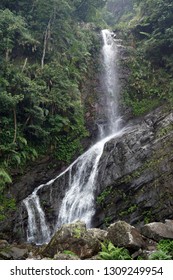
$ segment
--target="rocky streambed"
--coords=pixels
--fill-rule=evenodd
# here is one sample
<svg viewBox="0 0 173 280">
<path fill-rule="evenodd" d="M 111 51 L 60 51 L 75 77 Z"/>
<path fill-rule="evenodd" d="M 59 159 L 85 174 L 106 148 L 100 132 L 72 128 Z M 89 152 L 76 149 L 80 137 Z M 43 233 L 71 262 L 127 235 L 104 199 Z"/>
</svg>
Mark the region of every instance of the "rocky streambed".
<svg viewBox="0 0 173 280">
<path fill-rule="evenodd" d="M 103 230 L 96 228 L 86 229 L 86 224 L 80 221 L 70 224 L 65 224 L 57 231 L 48 244 L 41 246 L 36 246 L 32 244 L 10 244 L 5 240 L 0 240 L 0 260 L 23 260 L 32 259 L 39 260 L 43 259 L 64 260 L 97 260 L 101 259 L 102 244 L 110 244 L 114 245 L 114 248 L 126 248 L 128 251 L 131 259 L 149 259 L 153 252 L 158 252 L 158 242 L 161 240 L 173 240 L 173 220 L 166 220 L 164 223 L 158 222 L 147 224 L 138 229 L 123 221 L 118 221 L 108 227 L 107 230 Z M 111 253 L 110 258 L 111 260 Z"/>
</svg>

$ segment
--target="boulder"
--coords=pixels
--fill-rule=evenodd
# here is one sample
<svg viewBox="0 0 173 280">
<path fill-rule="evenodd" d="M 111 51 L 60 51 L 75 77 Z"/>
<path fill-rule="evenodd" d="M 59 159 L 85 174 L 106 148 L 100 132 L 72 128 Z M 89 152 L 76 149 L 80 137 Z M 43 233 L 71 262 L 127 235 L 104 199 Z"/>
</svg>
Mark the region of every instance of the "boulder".
<svg viewBox="0 0 173 280">
<path fill-rule="evenodd" d="M 1 249 L 7 246 L 8 245 L 9 245 L 7 241 L 5 240 L 0 240 L 0 249 Z"/>
<path fill-rule="evenodd" d="M 137 229 L 124 221 L 118 221 L 110 226 L 108 229 L 107 239 L 111 241 L 115 246 L 128 248 L 130 249 L 137 250 L 144 247 L 145 243 L 143 236 L 140 233 Z"/>
<path fill-rule="evenodd" d="M 24 249 L 16 247 L 11 247 L 10 252 L 11 250 L 11 255 L 14 260 L 17 260 L 26 259 L 26 257 L 28 254 L 28 250 L 26 248 Z"/>
<path fill-rule="evenodd" d="M 26 259 L 28 255 L 28 251 L 27 248 L 20 248 L 16 246 L 10 245 L 8 244 L 7 246 L 2 248 L 1 250 L 0 248 L 0 259 L 3 260 L 22 260 Z"/>
<path fill-rule="evenodd" d="M 79 258 L 84 259 L 89 258 L 95 255 L 99 252 L 100 247 L 100 243 L 97 238 L 92 235 L 91 233 L 86 230 L 86 226 L 85 223 L 79 221 L 71 224 L 66 224 L 61 227 L 55 234 L 52 238 L 48 245 L 43 249 L 42 254 L 44 257 L 48 257 L 53 258 L 56 253 L 59 252 L 70 251 L 77 255 Z"/>
<path fill-rule="evenodd" d="M 141 233 L 145 236 L 156 241 L 160 241 L 162 239 L 173 239 L 173 220 L 166 220 L 165 223 L 159 222 L 155 222 L 147 224 L 141 228 Z"/>
<path fill-rule="evenodd" d="M 9 251 L 7 251 L 9 250 L 4 248 L 3 250 L 0 250 L 0 260 L 12 260 L 13 259 Z"/>
<path fill-rule="evenodd" d="M 98 240 L 102 242 L 106 240 L 107 238 L 107 233 L 109 233 L 105 230 L 102 230 L 98 228 L 91 228 L 93 229 L 88 229 L 87 232 L 93 236 L 93 237 L 98 239 Z"/>
</svg>

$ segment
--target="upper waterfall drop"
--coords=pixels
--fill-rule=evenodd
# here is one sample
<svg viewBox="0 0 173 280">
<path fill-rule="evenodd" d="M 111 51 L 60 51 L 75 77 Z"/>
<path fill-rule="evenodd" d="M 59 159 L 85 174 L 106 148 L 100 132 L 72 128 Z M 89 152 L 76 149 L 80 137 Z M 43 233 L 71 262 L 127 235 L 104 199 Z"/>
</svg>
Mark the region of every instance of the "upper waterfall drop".
<svg viewBox="0 0 173 280">
<path fill-rule="evenodd" d="M 102 30 L 103 45 L 102 52 L 104 69 L 103 74 L 104 86 L 103 84 L 104 94 L 104 109 L 105 123 L 100 125 L 100 140 L 87 151 L 76 159 L 69 167 L 54 179 L 45 184 L 41 185 L 35 189 L 31 195 L 26 198 L 23 202 L 27 210 L 28 215 L 27 242 L 34 242 L 38 244 L 47 243 L 50 239 L 53 233 L 64 223 L 70 223 L 80 219 L 86 223 L 88 227 L 92 227 L 92 218 L 95 213 L 95 196 L 99 162 L 103 152 L 105 143 L 114 137 L 122 135 L 123 131 L 119 127 L 120 118 L 118 110 L 118 97 L 119 93 L 118 80 L 116 69 L 117 49 L 109 30 Z M 55 224 L 52 226 L 53 232 L 50 228 L 47 221 L 46 215 L 40 202 L 39 192 L 44 188 L 48 190 L 51 194 L 53 187 L 53 185 L 56 181 L 56 185 L 61 184 L 60 179 L 68 174 L 67 190 L 62 200 L 60 208 L 56 215 Z"/>
<path fill-rule="evenodd" d="M 106 29 L 102 31 L 103 45 L 102 49 L 103 65 L 103 74 L 101 82 L 101 85 L 103 89 L 104 93 L 104 116 L 106 123 L 102 125 L 99 125 L 100 135 L 101 139 L 107 136 L 117 132 L 120 128 L 121 118 L 119 114 L 119 85 L 117 69 L 118 51 L 117 46 L 114 40 L 113 36 L 114 34 L 110 31 Z"/>
</svg>

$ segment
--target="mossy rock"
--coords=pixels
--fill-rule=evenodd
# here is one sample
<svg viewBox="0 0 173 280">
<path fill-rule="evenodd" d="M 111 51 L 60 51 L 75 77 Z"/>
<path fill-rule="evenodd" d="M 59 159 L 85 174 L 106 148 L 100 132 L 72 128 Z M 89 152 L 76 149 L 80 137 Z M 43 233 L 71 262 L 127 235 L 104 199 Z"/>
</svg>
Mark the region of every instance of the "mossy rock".
<svg viewBox="0 0 173 280">
<path fill-rule="evenodd" d="M 55 234 L 52 238 L 48 245 L 44 248 L 41 254 L 45 257 L 49 257 L 52 258 L 58 253 L 56 252 L 60 252 L 62 253 L 67 250 L 72 252 L 82 259 L 90 258 L 98 253 L 100 248 L 100 243 L 97 238 L 94 237 L 91 233 L 86 230 L 86 225 L 82 222 L 78 221 L 78 222 L 70 224 L 66 224 L 61 227 Z"/>
</svg>

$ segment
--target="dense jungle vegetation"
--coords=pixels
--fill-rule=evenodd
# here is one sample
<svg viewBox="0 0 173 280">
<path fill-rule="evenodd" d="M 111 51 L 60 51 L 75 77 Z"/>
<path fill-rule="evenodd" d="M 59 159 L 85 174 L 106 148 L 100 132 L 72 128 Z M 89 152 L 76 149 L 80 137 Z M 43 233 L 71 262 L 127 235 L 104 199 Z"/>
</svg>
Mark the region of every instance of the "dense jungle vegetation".
<svg viewBox="0 0 173 280">
<path fill-rule="evenodd" d="M 2 0 L 0 3 L 0 193 L 0 218 L 3 219 L 7 207 L 14 207 L 14 201 L 3 195 L 5 186 L 12 181 L 11 172 L 18 168 L 22 169 L 26 163 L 35 159 L 40 155 L 51 154 L 59 161 L 69 162 L 76 152 L 80 150 L 80 140 L 85 137 L 88 133 L 85 127 L 84 116 L 84 111 L 81 92 L 82 84 L 86 77 L 89 65 L 99 47 L 98 39 L 92 29 L 86 24 L 89 22 L 101 21 L 99 10 L 105 4 L 105 0 L 91 0 L 87 1 L 79 0 Z"/>
<path fill-rule="evenodd" d="M 15 201 L 4 194 L 5 186 L 12 182 L 12 173 L 17 169 L 22 169 L 30 161 L 34 160 L 41 155 L 49 154 L 55 157 L 57 161 L 70 162 L 74 155 L 82 148 L 80 141 L 89 134 L 86 129 L 84 116 L 85 112 L 82 93 L 82 88 L 91 64 L 100 48 L 97 35 L 94 29 L 98 27 L 109 27 L 117 33 L 118 37 L 123 38 L 123 44 L 128 46 L 129 52 L 128 58 L 124 62 L 129 69 L 129 81 L 124 93 L 124 99 L 125 105 L 131 108 L 133 115 L 140 115 L 163 103 L 172 104 L 173 94 L 173 6 L 172 0 L 77 0 L 1 0 L 0 5 L 0 219 L 3 219 L 7 208 L 15 208 Z"/>
<path fill-rule="evenodd" d="M 173 2 L 170 0 L 109 0 L 107 6 L 111 16 L 110 18 L 107 13 L 106 18 L 109 24 L 111 24 L 113 29 L 118 32 L 120 37 L 123 39 L 123 43 L 129 45 L 129 59 L 125 62 L 130 70 L 129 83 L 124 94 L 124 100 L 126 105 L 132 108 L 133 115 L 140 115 L 165 102 L 171 105 L 173 100 L 173 19 Z"/>
</svg>

